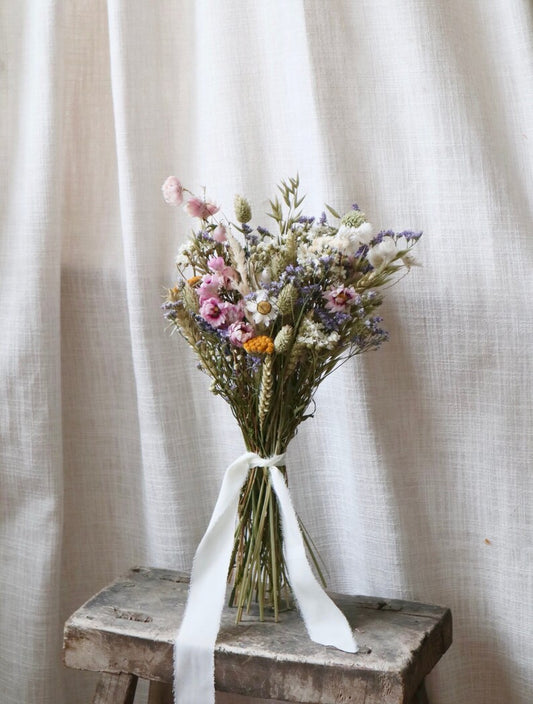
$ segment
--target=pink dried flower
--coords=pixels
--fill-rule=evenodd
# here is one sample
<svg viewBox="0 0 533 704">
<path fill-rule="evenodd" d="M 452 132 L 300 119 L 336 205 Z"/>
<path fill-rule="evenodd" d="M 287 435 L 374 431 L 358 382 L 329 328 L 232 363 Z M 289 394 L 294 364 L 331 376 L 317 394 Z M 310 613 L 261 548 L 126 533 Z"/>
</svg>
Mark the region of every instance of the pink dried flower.
<svg viewBox="0 0 533 704">
<path fill-rule="evenodd" d="M 191 197 L 186 203 L 184 207 L 185 211 L 192 217 L 197 217 L 206 220 L 211 216 L 218 212 L 219 206 L 210 202 L 201 200 L 196 197 Z"/>
<path fill-rule="evenodd" d="M 326 301 L 325 307 L 333 312 L 344 312 L 346 308 L 352 305 L 356 297 L 356 290 L 352 287 L 344 287 L 341 285 L 322 294 Z"/>
<path fill-rule="evenodd" d="M 221 276 L 217 274 L 211 275 L 207 274 L 201 277 L 201 283 L 197 288 L 197 292 L 200 304 L 211 298 L 216 297 L 219 289 L 221 288 L 224 282 Z"/>
<path fill-rule="evenodd" d="M 255 334 L 254 329 L 249 323 L 243 322 L 235 322 L 228 327 L 229 339 L 232 344 L 238 347 L 242 347 L 244 343 L 253 338 Z"/>
<path fill-rule="evenodd" d="M 162 186 L 162 191 L 165 202 L 170 205 L 175 206 L 181 205 L 183 201 L 183 187 L 179 180 L 174 176 L 169 176 Z"/>
<path fill-rule="evenodd" d="M 226 324 L 232 324 L 237 323 L 244 320 L 244 307 L 243 302 L 241 299 L 238 303 L 234 304 L 228 303 L 225 310 L 226 318 Z"/>
<path fill-rule="evenodd" d="M 223 257 L 219 256 L 213 256 L 206 261 L 209 268 L 222 278 L 225 286 L 227 287 L 238 278 L 237 272 L 231 267 L 227 265 Z"/>
<path fill-rule="evenodd" d="M 222 256 L 211 256 L 207 261 L 208 266 L 211 270 L 216 272 L 220 272 L 227 266 L 225 261 Z"/>
<path fill-rule="evenodd" d="M 214 230 L 212 233 L 212 236 L 215 241 L 221 243 L 225 242 L 227 240 L 226 233 L 226 229 L 223 224 L 219 224 Z"/>
<path fill-rule="evenodd" d="M 226 325 L 226 311 L 228 304 L 215 297 L 211 297 L 203 302 L 200 308 L 200 314 L 212 327 L 217 328 Z"/>
</svg>

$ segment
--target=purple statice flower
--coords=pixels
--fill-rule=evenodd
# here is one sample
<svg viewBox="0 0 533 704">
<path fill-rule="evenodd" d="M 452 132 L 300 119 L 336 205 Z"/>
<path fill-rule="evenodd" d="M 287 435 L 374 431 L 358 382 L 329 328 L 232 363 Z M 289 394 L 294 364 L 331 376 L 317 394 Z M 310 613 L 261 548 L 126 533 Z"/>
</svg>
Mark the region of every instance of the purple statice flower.
<svg viewBox="0 0 533 704">
<path fill-rule="evenodd" d="M 374 349 L 378 349 L 382 343 L 388 341 L 389 337 L 389 333 L 378 325 L 383 320 L 378 315 L 365 321 L 365 325 L 368 329 L 367 333 L 363 335 L 357 334 L 352 339 L 352 347 L 358 348 L 358 352 Z"/>
<path fill-rule="evenodd" d="M 305 272 L 303 267 L 299 265 L 288 265 L 280 277 L 280 281 L 286 283 L 290 282 L 299 287 L 304 277 Z"/>
<path fill-rule="evenodd" d="M 283 287 L 284 283 L 281 281 L 272 281 L 270 282 L 261 282 L 260 285 L 262 289 L 266 291 L 270 294 L 275 298 L 279 293 Z"/>
<path fill-rule="evenodd" d="M 366 256 L 368 252 L 369 248 L 369 246 L 365 244 L 362 244 L 357 250 L 354 255 L 355 258 L 361 258 Z"/>
<path fill-rule="evenodd" d="M 352 339 L 352 348 L 358 348 L 358 352 L 361 352 L 379 348 L 382 344 L 388 340 L 388 334 L 384 330 L 382 335 L 377 335 L 367 336 L 355 335 Z"/>
<path fill-rule="evenodd" d="M 381 316 L 372 316 L 366 320 L 364 324 L 370 332 L 373 338 L 381 340 L 379 344 L 389 338 L 389 333 L 380 327 L 380 323 L 384 320 Z"/>
<path fill-rule="evenodd" d="M 259 226 L 256 227 L 257 231 L 260 235 L 264 237 L 267 236 L 271 236 L 271 234 L 266 228 Z"/>
<path fill-rule="evenodd" d="M 383 318 L 380 316 L 372 316 L 364 323 L 370 328 L 375 328 L 375 326 L 383 321 Z"/>
<path fill-rule="evenodd" d="M 399 233 L 398 232 L 398 237 L 403 237 L 408 241 L 416 241 L 422 236 L 423 232 L 419 231 L 406 230 Z"/>
<path fill-rule="evenodd" d="M 390 237 L 394 237 L 396 236 L 393 230 L 382 231 L 384 230 L 381 231 L 375 235 L 370 244 L 372 246 L 374 246 L 381 243 L 386 236 Z"/>
<path fill-rule="evenodd" d="M 253 355 L 246 355 L 246 361 L 249 371 L 253 374 L 257 373 L 260 370 L 262 361 L 261 357 Z"/>
<path fill-rule="evenodd" d="M 311 225 L 315 221 L 315 217 L 313 216 L 310 217 L 302 215 L 297 220 L 298 223 L 303 224 L 307 224 Z"/>
<path fill-rule="evenodd" d="M 363 302 L 371 302 L 375 300 L 377 296 L 377 295 L 376 291 L 370 290 L 371 291 L 366 291 L 362 294 L 362 298 Z"/>
<path fill-rule="evenodd" d="M 323 211 L 318 221 L 318 224 L 323 226 L 327 224 L 327 216 L 325 211 Z"/>
<path fill-rule="evenodd" d="M 242 228 L 244 236 L 247 244 L 251 246 L 254 246 L 258 244 L 260 240 L 259 236 L 253 232 L 252 228 L 251 228 L 246 224 L 242 224 Z"/>
<path fill-rule="evenodd" d="M 288 265 L 285 269 L 285 273 L 290 277 L 300 277 L 303 275 L 304 271 L 303 267 L 300 265 Z"/>
<path fill-rule="evenodd" d="M 201 331 L 217 335 L 221 339 L 223 339 L 222 331 L 210 325 L 208 321 L 203 318 L 200 314 L 193 314 L 193 318 Z"/>
<path fill-rule="evenodd" d="M 351 317 L 349 314 L 341 312 L 334 312 L 321 308 L 316 308 L 315 314 L 322 326 L 329 332 L 337 332 L 345 323 L 349 321 Z"/>
<path fill-rule="evenodd" d="M 360 211 L 360 209 L 357 203 L 353 203 L 352 206 L 352 210 L 356 211 Z"/>
<path fill-rule="evenodd" d="M 317 283 L 313 284 L 301 285 L 297 302 L 301 304 L 314 300 L 322 302 L 322 285 Z"/>
<path fill-rule="evenodd" d="M 165 319 L 171 322 L 175 321 L 177 317 L 177 310 L 183 306 L 182 301 L 167 301 L 161 305 L 161 309 L 163 310 L 163 314 Z"/>
</svg>

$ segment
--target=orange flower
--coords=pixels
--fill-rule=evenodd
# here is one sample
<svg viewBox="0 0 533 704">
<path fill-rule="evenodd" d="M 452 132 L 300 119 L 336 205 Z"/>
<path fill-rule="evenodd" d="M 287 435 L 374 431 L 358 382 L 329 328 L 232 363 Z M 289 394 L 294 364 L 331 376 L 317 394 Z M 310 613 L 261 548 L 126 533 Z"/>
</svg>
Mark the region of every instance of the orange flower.
<svg viewBox="0 0 533 704">
<path fill-rule="evenodd" d="M 271 355 L 274 350 L 274 344 L 272 338 L 264 335 L 260 335 L 252 338 L 243 344 L 243 348 L 250 354 L 266 354 Z"/>
<path fill-rule="evenodd" d="M 200 280 L 201 282 L 201 277 L 199 276 L 193 276 L 187 280 L 187 282 L 191 287 L 198 283 Z"/>
<path fill-rule="evenodd" d="M 176 286 L 171 289 L 168 289 L 167 300 L 173 302 L 179 300 L 179 296 L 180 292 L 178 287 Z"/>
</svg>

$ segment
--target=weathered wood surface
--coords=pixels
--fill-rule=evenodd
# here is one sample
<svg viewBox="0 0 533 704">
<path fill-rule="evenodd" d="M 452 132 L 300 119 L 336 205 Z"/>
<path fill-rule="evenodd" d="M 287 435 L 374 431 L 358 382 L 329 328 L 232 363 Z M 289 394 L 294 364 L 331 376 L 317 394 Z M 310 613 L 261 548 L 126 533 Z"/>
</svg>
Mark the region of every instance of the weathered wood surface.
<svg viewBox="0 0 533 704">
<path fill-rule="evenodd" d="M 331 594 L 333 599 L 345 614 L 353 628 L 360 647 L 360 653 L 351 654 L 311 642 L 297 611 L 282 613 L 278 624 L 270 620 L 259 622 L 253 613 L 237 626 L 234 622 L 234 609 L 224 608 L 215 656 L 215 676 L 218 690 L 262 699 L 325 704 L 344 702 L 372 704 L 404 704 L 411 701 L 423 680 L 451 644 L 452 636 L 451 614 L 447 608 L 404 601 Z M 180 623 L 188 591 L 188 577 L 173 571 L 136 567 L 95 596 L 71 616 L 65 625 L 64 658 L 66 666 L 87 670 L 131 673 L 147 679 L 171 683 L 173 670 L 173 641 Z"/>
<path fill-rule="evenodd" d="M 149 688 L 148 704 L 174 704 L 172 685 L 167 683 L 152 681 Z"/>
<path fill-rule="evenodd" d="M 137 682 L 137 677 L 133 675 L 125 673 L 114 674 L 104 672 L 101 676 L 96 688 L 95 694 L 93 700 L 93 704 L 133 704 L 134 700 Z"/>
</svg>

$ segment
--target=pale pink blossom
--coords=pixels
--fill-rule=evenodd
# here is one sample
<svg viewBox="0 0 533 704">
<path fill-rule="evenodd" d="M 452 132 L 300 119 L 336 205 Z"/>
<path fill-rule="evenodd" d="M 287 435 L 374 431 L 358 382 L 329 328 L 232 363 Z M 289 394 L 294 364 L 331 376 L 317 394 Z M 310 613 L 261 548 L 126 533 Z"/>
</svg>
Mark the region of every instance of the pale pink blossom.
<svg viewBox="0 0 533 704">
<path fill-rule="evenodd" d="M 323 295 L 327 302 L 326 302 L 325 307 L 333 312 L 344 312 L 348 307 L 352 305 L 357 295 L 355 289 L 352 287 L 345 287 L 341 285 L 333 289 L 326 291 Z"/>
<path fill-rule="evenodd" d="M 212 256 L 207 260 L 207 264 L 209 268 L 213 271 L 217 272 L 221 272 L 227 265 L 223 257 L 221 256 Z"/>
<path fill-rule="evenodd" d="M 226 287 L 230 286 L 231 282 L 236 280 L 238 276 L 237 272 L 231 267 L 227 265 L 223 257 L 219 256 L 213 256 L 208 259 L 207 262 L 208 267 L 216 274 L 221 277 Z"/>
<path fill-rule="evenodd" d="M 165 202 L 170 205 L 175 206 L 181 205 L 183 201 L 183 187 L 179 180 L 174 176 L 169 176 L 162 186 L 162 191 Z"/>
<path fill-rule="evenodd" d="M 238 303 L 234 304 L 228 303 L 225 311 L 226 319 L 226 324 L 233 324 L 242 321 L 244 318 L 244 303 L 241 299 Z"/>
<path fill-rule="evenodd" d="M 223 224 L 219 224 L 213 231 L 211 237 L 217 242 L 222 243 L 227 240 L 226 233 L 226 229 Z"/>
<path fill-rule="evenodd" d="M 239 347 L 242 347 L 244 343 L 251 339 L 255 334 L 254 328 L 248 322 L 235 322 L 228 327 L 229 339 L 232 344 Z"/>
<path fill-rule="evenodd" d="M 212 327 L 217 328 L 225 326 L 226 322 L 226 311 L 229 304 L 215 297 L 211 297 L 203 302 L 200 308 L 200 314 Z"/>
<path fill-rule="evenodd" d="M 204 201 L 196 197 L 193 197 L 188 200 L 184 206 L 185 211 L 192 217 L 197 217 L 206 220 L 211 216 L 218 212 L 220 206 L 208 201 Z"/>
<path fill-rule="evenodd" d="M 213 297 L 217 297 L 218 291 L 222 287 L 224 282 L 222 277 L 217 274 L 209 275 L 211 274 L 207 274 L 202 277 L 200 285 L 196 288 L 200 304 Z"/>
</svg>

